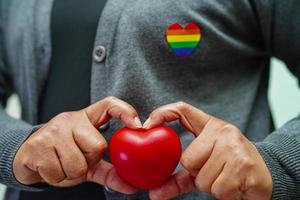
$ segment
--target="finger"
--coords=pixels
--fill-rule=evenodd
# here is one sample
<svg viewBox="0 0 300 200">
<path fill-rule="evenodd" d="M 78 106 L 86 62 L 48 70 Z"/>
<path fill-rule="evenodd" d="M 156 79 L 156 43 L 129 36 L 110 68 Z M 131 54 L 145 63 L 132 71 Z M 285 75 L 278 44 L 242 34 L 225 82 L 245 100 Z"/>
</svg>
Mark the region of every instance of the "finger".
<svg viewBox="0 0 300 200">
<path fill-rule="evenodd" d="M 36 165 L 35 168 L 35 172 L 36 170 L 39 174 L 45 181 L 46 182 L 51 185 L 58 183 L 62 181 L 66 178 L 66 176 L 62 167 L 59 161 L 59 159 L 54 149 L 53 150 L 49 150 L 41 159 Z"/>
<path fill-rule="evenodd" d="M 76 144 L 72 136 L 72 134 L 61 134 L 61 136 L 58 140 L 57 138 L 54 143 L 55 149 L 60 161 L 64 172 L 67 177 L 67 179 L 74 179 L 82 176 L 87 172 L 87 168 L 88 168 L 87 162 L 83 154 Z M 64 131 L 64 129 L 60 129 L 59 131 Z"/>
<path fill-rule="evenodd" d="M 69 187 L 78 185 L 84 183 L 86 181 L 86 177 L 85 175 L 74 179 L 65 179 L 62 181 L 58 183 L 52 184 L 53 186 L 58 187 Z"/>
<path fill-rule="evenodd" d="M 146 121 L 143 126 L 145 128 L 149 129 L 156 126 L 163 124 L 164 122 L 168 122 L 173 121 L 179 119 L 182 125 L 190 131 L 196 136 L 198 136 L 201 132 L 209 120 L 210 120 L 211 116 L 196 108 L 188 104 L 181 102 L 177 103 L 175 103 L 163 106 L 158 108 L 151 113 L 149 118 Z"/>
<path fill-rule="evenodd" d="M 186 171 L 182 171 L 178 173 L 177 173 L 164 184 L 161 186 L 152 190 L 150 190 L 149 195 L 151 200 L 170 199 L 189 192 L 193 191 L 195 188 L 194 182 L 194 178 Z"/>
<path fill-rule="evenodd" d="M 25 185 L 30 185 L 42 182 L 43 180 L 42 178 L 37 171 L 32 171 L 34 170 L 30 169 L 26 164 L 25 167 L 19 167 L 17 168 L 19 169 L 14 169 L 14 172 L 15 178 L 16 177 L 18 177 L 18 182 L 19 182 Z M 16 170 L 18 170 L 18 173 L 16 173 L 15 174 Z"/>
<path fill-rule="evenodd" d="M 98 163 L 101 159 L 107 148 L 107 143 L 105 139 L 98 130 L 94 127 L 88 124 L 82 124 L 77 123 L 79 124 L 73 129 L 73 136 L 76 143 L 80 149 L 82 151 L 87 162 L 89 167 L 93 166 Z"/>
<path fill-rule="evenodd" d="M 99 127 L 105 123 L 112 117 L 121 120 L 127 127 L 135 129 L 137 128 L 141 128 L 142 126 L 140 120 L 136 111 L 132 106 L 125 102 L 121 100 L 114 97 L 108 97 L 104 99 L 95 103 L 83 110 L 87 115 L 91 122 L 94 126 Z"/>
<path fill-rule="evenodd" d="M 203 191 L 201 192 L 211 193 L 211 189 L 212 185 L 218 177 L 222 171 L 224 167 L 226 160 L 226 159 L 222 152 L 222 149 L 218 148 L 218 144 L 216 144 L 214 149 L 208 160 L 206 161 L 204 165 L 200 170 L 195 180 L 195 184 L 198 190 Z"/>
<path fill-rule="evenodd" d="M 226 163 L 223 170 L 217 179 L 216 179 L 211 188 L 211 194 L 216 198 L 222 200 L 233 199 L 241 199 L 242 195 L 241 189 L 240 186 L 240 178 L 234 175 L 235 171 L 234 167 L 229 164 Z"/>
<path fill-rule="evenodd" d="M 87 181 L 95 182 L 96 183 L 106 186 L 111 189 L 122 193 L 128 194 L 132 194 L 136 192 L 136 188 L 133 187 L 128 184 L 124 181 L 118 176 L 114 167 L 109 163 L 103 160 L 101 160 L 98 164 L 89 170 L 87 176 Z"/>
<path fill-rule="evenodd" d="M 215 118 L 212 118 L 207 124 L 205 128 L 200 135 L 193 140 L 183 153 L 181 158 L 181 162 L 184 168 L 190 172 L 190 173 L 194 174 L 193 171 L 198 172 L 202 167 L 208 159 L 213 151 L 216 142 L 216 138 L 214 134 L 213 133 L 217 131 L 219 127 L 214 125 L 214 122 Z"/>
<path fill-rule="evenodd" d="M 25 185 L 29 185 L 41 182 L 43 180 L 42 179 L 38 173 L 35 166 L 32 158 L 33 157 L 36 156 L 29 153 L 31 156 L 33 156 L 31 157 L 25 156 L 29 154 L 26 150 L 26 147 L 24 150 L 23 146 L 21 146 L 13 161 L 13 173 L 16 178 L 18 181 L 19 182 Z"/>
</svg>

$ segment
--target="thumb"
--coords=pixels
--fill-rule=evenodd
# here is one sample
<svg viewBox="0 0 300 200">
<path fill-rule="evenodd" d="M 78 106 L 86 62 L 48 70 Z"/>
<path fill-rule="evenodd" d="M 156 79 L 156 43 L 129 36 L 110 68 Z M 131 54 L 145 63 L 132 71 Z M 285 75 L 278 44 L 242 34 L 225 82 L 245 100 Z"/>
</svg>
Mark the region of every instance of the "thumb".
<svg viewBox="0 0 300 200">
<path fill-rule="evenodd" d="M 93 182 L 106 186 L 111 189 L 125 194 L 133 194 L 138 190 L 132 186 L 127 183 L 119 177 L 113 165 L 103 160 L 97 164 L 97 165 L 90 169 L 87 175 L 87 181 Z"/>
<path fill-rule="evenodd" d="M 170 199 L 189 192 L 193 191 L 195 188 L 194 181 L 194 177 L 191 175 L 186 171 L 181 171 L 176 174 L 164 184 L 157 188 L 150 190 L 149 195 L 151 200 Z"/>
<path fill-rule="evenodd" d="M 106 97 L 106 98 L 95 103 L 84 109 L 83 110 L 86 114 L 92 124 L 97 128 L 104 124 L 112 118 L 118 119 L 122 121 L 125 125 L 126 126 L 133 129 L 141 128 L 142 126 L 140 120 L 136 111 L 132 106 L 125 102 L 115 97 Z"/>
<path fill-rule="evenodd" d="M 109 163 L 103 160 L 100 161 L 100 162 L 93 167 L 89 168 L 87 174 L 81 177 L 75 179 L 65 180 L 59 183 L 55 184 L 54 185 L 54 186 L 61 187 L 68 187 L 77 185 L 87 181 L 97 183 L 101 185 L 106 186 L 113 190 L 126 194 L 134 194 L 137 190 L 137 189 L 133 187 L 120 178 L 117 174 L 115 169 L 112 164 Z"/>
</svg>

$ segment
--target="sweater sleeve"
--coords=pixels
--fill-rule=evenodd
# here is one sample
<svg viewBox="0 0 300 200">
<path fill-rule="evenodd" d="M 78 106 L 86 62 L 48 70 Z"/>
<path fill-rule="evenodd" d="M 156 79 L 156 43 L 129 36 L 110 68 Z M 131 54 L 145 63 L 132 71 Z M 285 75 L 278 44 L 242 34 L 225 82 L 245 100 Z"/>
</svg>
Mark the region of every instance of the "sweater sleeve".
<svg viewBox="0 0 300 200">
<path fill-rule="evenodd" d="M 252 4 L 261 28 L 261 33 L 264 40 L 265 49 L 270 55 L 278 58 L 285 62 L 293 74 L 299 78 L 300 76 L 300 33 L 300 0 L 290 0 L 286 1 L 278 0 L 249 0 Z M 271 134 L 263 141 L 255 144 L 262 155 L 272 175 L 273 181 L 273 192 L 272 199 L 278 200 L 284 199 L 289 200 L 296 199 L 300 199 L 300 116 L 293 119 Z"/>
<path fill-rule="evenodd" d="M 39 128 L 31 125 L 21 120 L 15 119 L 9 116 L 5 111 L 5 107 L 7 99 L 12 93 L 13 91 L 12 83 L 10 77 L 9 68 L 5 60 L 5 49 L 3 28 L 7 18 L 6 14 L 8 9 L 8 5 L 10 1 L 0 1 L 0 183 L 4 184 L 9 187 L 13 187 L 18 189 L 31 190 L 33 191 L 38 189 L 32 187 L 28 187 L 19 183 L 15 178 L 13 174 L 13 160 L 17 151 L 21 145 L 32 132 Z"/>
</svg>

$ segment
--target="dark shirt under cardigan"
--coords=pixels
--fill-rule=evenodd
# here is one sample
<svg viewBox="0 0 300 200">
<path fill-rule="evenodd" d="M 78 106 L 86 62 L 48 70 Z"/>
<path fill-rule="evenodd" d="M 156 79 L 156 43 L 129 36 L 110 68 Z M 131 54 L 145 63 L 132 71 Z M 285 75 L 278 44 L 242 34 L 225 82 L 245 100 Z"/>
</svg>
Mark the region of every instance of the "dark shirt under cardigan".
<svg viewBox="0 0 300 200">
<path fill-rule="evenodd" d="M 92 54 L 97 27 L 100 15 L 105 4 L 106 0 L 89 0 L 85 1 L 79 0 L 56 0 L 54 3 L 52 13 L 51 31 L 53 51 L 49 75 L 40 100 L 40 104 L 39 123 L 45 123 L 59 113 L 66 111 L 77 110 L 85 107 L 90 104 L 90 82 L 91 70 Z M 103 188 L 99 185 L 92 183 L 87 183 L 69 188 L 50 188 L 43 192 L 32 193 L 34 192 L 21 191 L 20 200 L 94 200 L 98 200 L 105 199 Z"/>
</svg>

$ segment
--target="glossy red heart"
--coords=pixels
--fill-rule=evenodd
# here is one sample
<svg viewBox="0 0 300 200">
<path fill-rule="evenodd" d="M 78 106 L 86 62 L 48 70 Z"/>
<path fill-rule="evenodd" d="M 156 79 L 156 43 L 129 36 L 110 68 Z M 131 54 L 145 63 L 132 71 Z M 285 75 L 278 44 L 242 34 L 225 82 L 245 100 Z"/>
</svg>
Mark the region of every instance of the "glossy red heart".
<svg viewBox="0 0 300 200">
<path fill-rule="evenodd" d="M 149 130 L 141 129 L 135 130 L 124 127 L 118 130 L 112 137 L 110 144 L 110 157 L 113 164 L 114 165 L 119 176 L 133 186 L 142 189 L 152 189 L 162 184 L 171 176 L 177 165 L 180 159 L 181 153 L 182 152 L 180 138 L 174 130 L 166 126 L 160 126 Z"/>
</svg>

